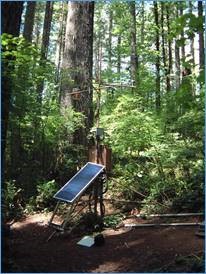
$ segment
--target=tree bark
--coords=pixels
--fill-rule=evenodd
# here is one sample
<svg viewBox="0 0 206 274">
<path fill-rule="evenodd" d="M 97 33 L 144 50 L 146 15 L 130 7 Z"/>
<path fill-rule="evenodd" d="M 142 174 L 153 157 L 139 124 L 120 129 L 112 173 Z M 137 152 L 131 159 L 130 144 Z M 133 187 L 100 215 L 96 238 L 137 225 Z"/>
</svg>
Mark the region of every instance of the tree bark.
<svg viewBox="0 0 206 274">
<path fill-rule="evenodd" d="M 93 116 L 92 99 L 93 95 L 92 84 L 93 44 L 93 28 L 94 6 L 94 2 L 68 2 L 68 10 L 66 30 L 65 50 L 64 51 L 62 66 L 61 99 L 61 107 L 62 111 L 67 108 L 72 106 L 75 110 L 83 113 L 86 117 L 84 122 L 85 128 L 80 130 L 75 136 L 74 143 L 86 146 L 87 144 L 87 139 L 86 137 L 89 130 L 93 123 Z M 79 100 L 74 100 L 71 94 L 76 89 L 81 91 Z"/>
<path fill-rule="evenodd" d="M 168 53 L 169 56 L 168 61 L 167 78 L 167 91 L 168 93 L 171 89 L 170 75 L 172 70 L 172 43 L 170 37 L 168 37 Z M 166 12 L 167 24 L 167 28 L 168 36 L 170 35 L 170 22 L 169 11 L 170 13 L 169 9 L 169 5 L 170 4 L 166 3 Z"/>
<path fill-rule="evenodd" d="M 110 7 L 109 14 L 109 30 L 108 45 L 108 69 L 111 70 L 112 64 L 112 36 L 113 20 L 113 11 Z"/>
<path fill-rule="evenodd" d="M 57 65 L 56 74 L 56 83 L 58 84 L 60 81 L 60 70 L 62 57 L 63 53 L 64 43 L 65 32 L 66 18 L 65 13 L 66 7 L 64 2 L 62 2 L 60 6 L 62 12 L 59 19 L 60 20 L 59 25 L 58 41 L 57 42 L 58 44 L 56 52 L 56 61 Z"/>
<path fill-rule="evenodd" d="M 145 36 L 145 13 L 144 0 L 142 0 L 141 5 L 141 20 L 142 18 L 141 25 L 141 42 L 142 46 L 144 44 Z"/>
<path fill-rule="evenodd" d="M 182 46 L 181 47 L 181 59 L 184 60 L 185 60 L 185 49 L 184 34 L 184 30 L 182 30 L 181 34 L 181 38 L 183 42 Z M 183 9 L 182 5 L 180 5 L 179 14 L 181 17 L 183 14 Z"/>
<path fill-rule="evenodd" d="M 191 57 L 192 59 L 191 60 L 193 68 L 195 65 L 195 57 L 194 42 L 194 34 L 192 34 L 190 38 L 190 51 Z M 189 2 L 189 11 L 192 15 L 193 9 L 193 5 L 191 0 Z"/>
<path fill-rule="evenodd" d="M 175 66 L 176 74 L 175 72 L 176 84 L 176 90 L 178 90 L 180 86 L 181 77 L 180 62 L 180 51 L 179 46 L 177 40 L 178 42 L 179 37 L 178 36 L 175 40 Z M 176 18 L 178 18 L 178 8 L 177 6 L 175 7 L 176 11 Z"/>
<path fill-rule="evenodd" d="M 37 46 L 41 47 L 41 39 L 40 35 L 41 27 L 42 22 L 41 13 L 45 11 L 45 4 L 42 2 L 37 2 L 36 5 L 35 13 L 34 24 L 34 42 Z"/>
<path fill-rule="evenodd" d="M 2 33 L 6 33 L 11 34 L 14 36 L 19 36 L 21 20 L 21 17 L 23 9 L 23 1 L 2 1 L 1 15 L 2 21 Z"/>
<path fill-rule="evenodd" d="M 198 35 L 199 33 L 199 64 L 200 70 L 203 69 L 204 69 L 205 56 L 204 53 L 204 33 L 203 22 L 202 25 L 201 30 L 200 28 Z M 204 18 L 203 17 L 203 1 L 198 1 L 198 17 Z"/>
<path fill-rule="evenodd" d="M 42 40 L 41 53 L 41 57 L 42 59 L 46 59 L 48 54 L 49 42 L 50 33 L 51 29 L 52 16 L 53 12 L 53 2 L 51 1 L 46 1 L 46 5 L 44 21 L 43 32 Z"/>
<path fill-rule="evenodd" d="M 138 61 L 137 50 L 136 33 L 136 6 L 134 1 L 130 2 L 129 4 L 131 19 L 131 32 L 130 30 L 131 36 L 131 72 L 131 78 L 134 85 L 136 86 L 137 82 Z"/>
<path fill-rule="evenodd" d="M 26 12 L 25 17 L 24 27 L 23 36 L 28 42 L 32 42 L 32 36 L 34 25 L 35 10 L 36 6 L 36 1 L 28 1 L 27 4 Z"/>
<path fill-rule="evenodd" d="M 165 38 L 164 23 L 164 11 L 165 3 L 163 2 L 161 2 L 161 32 L 162 40 L 161 38 L 162 42 L 162 58 L 163 62 L 164 70 L 166 81 L 166 87 L 167 85 L 167 75 L 168 71 L 167 66 L 166 51 L 165 46 Z"/>
<path fill-rule="evenodd" d="M 1 97 L 2 99 L 1 122 L 2 142 L 1 140 L 2 150 L 2 162 L 4 162 L 5 151 L 6 143 L 7 132 L 9 116 L 10 104 L 12 92 L 12 84 L 8 74 L 10 74 L 12 69 L 9 65 L 9 59 L 3 61 L 2 64 L 2 93 Z M 19 36 L 21 20 L 21 17 L 23 9 L 23 1 L 16 1 L 12 2 L 8 1 L 4 1 L 3 0 L 1 9 L 2 27 L 2 33 L 7 33 L 17 37 Z"/>
<path fill-rule="evenodd" d="M 119 76 L 119 80 L 120 79 L 121 67 L 121 34 L 118 34 L 117 47 L 117 72 Z"/>
<path fill-rule="evenodd" d="M 160 110 L 161 103 L 160 88 L 160 59 L 159 55 L 160 51 L 159 32 L 159 19 L 158 10 L 158 6 L 157 2 L 153 2 L 154 6 L 154 14 L 156 29 L 156 43 L 155 41 L 156 46 L 156 50 L 158 55 L 157 54 L 155 66 L 156 66 L 156 88 L 155 103 L 157 112 L 161 111 Z"/>
<path fill-rule="evenodd" d="M 49 39 L 50 35 L 52 18 L 53 10 L 53 3 L 52 1 L 47 1 L 46 4 L 46 6 L 44 20 L 43 32 L 42 39 L 41 52 L 41 56 L 40 63 L 42 63 L 46 60 L 48 53 L 49 43 Z M 38 95 L 38 99 L 41 104 L 42 99 L 42 95 L 44 86 L 44 81 L 42 80 L 38 85 L 37 89 Z"/>
</svg>

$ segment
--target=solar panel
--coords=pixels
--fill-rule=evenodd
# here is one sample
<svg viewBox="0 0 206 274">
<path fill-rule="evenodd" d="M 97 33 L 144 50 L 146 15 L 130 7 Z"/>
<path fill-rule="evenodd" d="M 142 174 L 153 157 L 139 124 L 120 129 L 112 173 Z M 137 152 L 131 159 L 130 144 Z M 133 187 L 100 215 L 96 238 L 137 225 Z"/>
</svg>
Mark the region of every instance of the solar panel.
<svg viewBox="0 0 206 274">
<path fill-rule="evenodd" d="M 105 167 L 102 165 L 94 163 L 89 162 L 80 170 L 54 195 L 54 198 L 64 201 L 68 202 L 72 202 L 76 200 L 82 193 L 93 181 L 100 173 Z"/>
</svg>

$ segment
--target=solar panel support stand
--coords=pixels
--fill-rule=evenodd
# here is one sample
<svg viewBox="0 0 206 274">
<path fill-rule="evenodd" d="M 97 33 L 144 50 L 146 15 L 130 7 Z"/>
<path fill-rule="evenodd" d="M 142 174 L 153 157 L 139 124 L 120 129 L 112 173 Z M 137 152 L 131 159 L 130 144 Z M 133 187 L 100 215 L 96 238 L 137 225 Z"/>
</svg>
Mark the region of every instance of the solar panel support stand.
<svg viewBox="0 0 206 274">
<path fill-rule="evenodd" d="M 78 224 L 78 222 L 72 226 L 67 226 L 70 221 L 80 214 L 81 211 L 88 206 L 91 210 L 92 204 L 94 205 L 94 211 L 97 216 L 98 212 L 97 207 L 99 202 L 100 206 L 100 213 L 102 218 L 104 213 L 103 202 L 103 181 L 101 176 L 101 178 L 97 178 L 104 168 L 104 166 L 100 165 L 98 165 L 100 169 L 98 170 L 96 174 L 92 175 L 94 177 L 90 177 L 94 180 L 96 179 L 96 181 L 94 181 L 93 188 L 93 195 L 91 196 L 93 199 L 93 203 L 92 203 L 90 199 L 87 201 L 83 201 L 83 206 L 75 212 L 75 210 L 82 196 L 83 194 L 84 196 L 84 191 L 81 191 L 77 197 L 70 201 L 66 200 L 63 199 L 58 197 L 58 193 L 61 193 L 62 190 L 65 186 L 56 193 L 54 197 L 58 199 L 60 199 L 57 203 L 52 215 L 48 223 L 49 226 L 54 228 L 55 230 L 49 237 L 47 240 L 48 242 L 57 232 L 64 233 L 66 229 L 70 233 Z M 66 202 L 69 207 L 68 211 L 65 216 L 63 221 L 59 224 L 53 222 L 55 215 L 56 215 L 59 208 L 61 202 Z M 65 185 L 67 185 L 73 180 L 74 182 L 75 176 L 83 170 L 89 165 L 94 164 L 92 163 L 87 163 L 70 181 Z M 92 182 L 91 180 L 90 183 Z"/>
<path fill-rule="evenodd" d="M 69 205 L 69 208 L 63 221 L 61 224 L 57 224 L 52 221 L 57 213 L 57 212 L 60 205 L 60 201 L 58 201 L 52 215 L 48 224 L 48 225 L 56 230 L 52 232 L 52 234 L 48 237 L 47 241 L 49 241 L 55 234 L 59 232 L 61 233 L 65 233 L 65 231 L 68 231 L 67 226 L 68 223 L 74 218 L 79 215 L 81 211 L 87 207 L 89 207 L 91 212 L 91 201 L 90 201 L 81 207 L 75 214 L 74 212 L 81 198 L 81 196 L 80 195 L 79 199 Z M 103 195 L 102 187 L 102 183 L 100 182 L 95 182 L 93 188 L 94 186 L 94 190 L 93 205 L 93 209 L 95 214 L 98 215 L 98 209 L 97 211 L 98 204 L 99 202 L 100 212 L 100 217 L 102 217 L 103 219 L 104 214 Z M 70 228 L 69 232 L 71 233 L 71 231 L 77 226 L 75 225 L 71 227 Z"/>
<path fill-rule="evenodd" d="M 54 218 L 54 216 L 55 216 L 57 211 L 60 204 L 60 201 L 58 201 L 52 215 L 48 224 L 48 225 L 52 224 L 52 222 Z"/>
<path fill-rule="evenodd" d="M 49 237 L 47 240 L 48 241 L 58 232 L 64 233 L 67 229 L 66 227 L 70 220 L 77 215 L 76 213 L 74 217 L 73 215 L 74 211 L 77 205 L 78 205 L 79 199 L 74 202 L 70 204 L 69 203 L 69 208 L 64 219 L 61 224 L 57 224 L 53 222 L 53 220 L 56 214 L 60 204 L 60 201 L 58 201 L 53 213 L 48 224 L 50 226 L 54 228 L 55 230 Z M 72 227 L 71 226 L 70 231 L 74 228 Z M 80 213 L 80 210 L 77 212 Z M 83 210 L 82 208 L 81 210 Z"/>
</svg>

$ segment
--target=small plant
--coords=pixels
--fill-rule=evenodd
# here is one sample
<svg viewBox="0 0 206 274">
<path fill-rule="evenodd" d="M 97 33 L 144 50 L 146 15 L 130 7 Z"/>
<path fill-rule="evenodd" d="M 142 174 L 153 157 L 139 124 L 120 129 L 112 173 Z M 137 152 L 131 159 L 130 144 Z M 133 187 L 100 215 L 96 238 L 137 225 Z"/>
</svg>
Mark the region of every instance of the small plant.
<svg viewBox="0 0 206 274">
<path fill-rule="evenodd" d="M 57 184 L 56 184 L 55 180 L 50 180 L 52 181 L 44 182 L 40 182 L 37 186 L 37 195 L 35 201 L 36 206 L 37 210 L 45 210 L 50 208 L 53 203 L 53 195 L 57 192 L 58 188 Z"/>
<path fill-rule="evenodd" d="M 6 219 L 10 219 L 21 215 L 22 213 L 22 209 L 23 209 L 21 204 L 22 202 L 22 197 L 21 192 L 22 194 L 22 189 L 15 186 L 15 182 L 14 181 L 10 181 L 5 183 L 6 185 L 4 190 L 3 191 L 3 217 Z"/>
<path fill-rule="evenodd" d="M 114 214 L 109 216 L 105 216 L 104 219 L 104 223 L 105 227 L 115 228 L 123 219 L 124 217 L 124 215 L 120 213 L 118 214 Z"/>
</svg>

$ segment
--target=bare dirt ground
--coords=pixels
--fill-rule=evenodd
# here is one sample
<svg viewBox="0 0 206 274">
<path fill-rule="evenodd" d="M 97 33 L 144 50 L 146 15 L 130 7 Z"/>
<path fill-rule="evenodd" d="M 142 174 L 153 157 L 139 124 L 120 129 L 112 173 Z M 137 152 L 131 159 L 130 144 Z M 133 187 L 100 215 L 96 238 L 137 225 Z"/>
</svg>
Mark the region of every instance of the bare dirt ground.
<svg viewBox="0 0 206 274">
<path fill-rule="evenodd" d="M 28 217 L 19 222 L 14 223 L 12 226 L 7 248 L 4 255 L 5 261 L 3 272 L 51 272 L 130 272 L 145 273 L 158 272 L 174 272 L 178 273 L 201 272 L 205 272 L 202 268 L 194 262 L 194 258 L 198 258 L 203 254 L 204 246 L 204 240 L 196 236 L 195 233 L 199 227 L 183 227 L 133 228 L 120 228 L 116 230 L 108 229 L 103 231 L 105 238 L 105 244 L 99 247 L 93 246 L 90 248 L 77 245 L 77 242 L 85 235 L 66 235 L 54 236 L 48 243 L 46 240 L 53 230 L 47 226 L 50 214 L 37 214 Z"/>
</svg>

